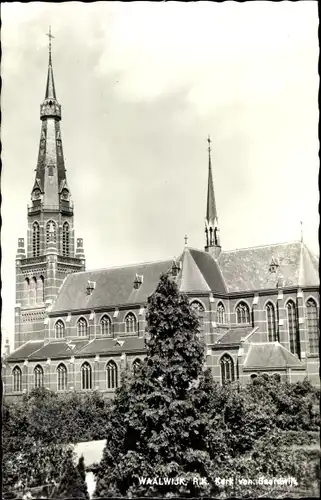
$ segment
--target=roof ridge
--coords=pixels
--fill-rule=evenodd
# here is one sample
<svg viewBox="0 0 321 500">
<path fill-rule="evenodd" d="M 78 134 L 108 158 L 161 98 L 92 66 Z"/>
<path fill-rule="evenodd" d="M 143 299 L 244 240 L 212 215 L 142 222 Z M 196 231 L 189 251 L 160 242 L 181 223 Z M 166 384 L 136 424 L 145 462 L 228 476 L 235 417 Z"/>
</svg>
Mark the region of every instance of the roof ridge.
<svg viewBox="0 0 321 500">
<path fill-rule="evenodd" d="M 245 250 L 247 250 L 259 248 L 269 247 L 274 246 L 272 247 L 283 245 L 287 245 L 291 244 L 300 243 L 300 241 L 298 240 L 292 240 L 294 241 L 289 241 L 285 242 L 268 244 L 262 245 L 258 245 L 250 247 L 236 248 L 237 249 L 227 250 L 222 250 L 222 253 L 230 253 Z"/>
<path fill-rule="evenodd" d="M 84 271 L 80 271 L 73 273 L 70 274 L 65 277 L 68 277 L 74 275 L 84 274 L 93 272 L 106 271 L 114 269 L 120 269 L 133 267 L 140 266 L 145 266 L 153 264 L 163 263 L 167 262 L 171 262 L 171 259 L 162 259 L 164 260 L 153 261 L 143 262 L 131 264 L 120 265 L 109 267 L 92 269 Z"/>
</svg>

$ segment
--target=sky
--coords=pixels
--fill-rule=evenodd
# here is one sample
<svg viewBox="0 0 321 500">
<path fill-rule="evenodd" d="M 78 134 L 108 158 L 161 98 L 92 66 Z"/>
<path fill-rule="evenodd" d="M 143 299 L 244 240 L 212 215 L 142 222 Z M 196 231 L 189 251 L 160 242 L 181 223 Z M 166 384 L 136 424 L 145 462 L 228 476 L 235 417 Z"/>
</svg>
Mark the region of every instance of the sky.
<svg viewBox="0 0 321 500">
<path fill-rule="evenodd" d="M 313 252 L 319 255 L 318 126 L 318 22 L 317 1 L 282 2 L 258 1 L 242 2 L 126 2 L 2 3 L 2 185 L 2 335 L 13 339 L 15 293 L 15 259 L 18 237 L 27 237 L 27 208 L 34 179 L 40 136 L 40 105 L 44 97 L 48 60 L 48 26 L 52 25 L 52 59 L 57 97 L 62 107 L 62 137 L 68 182 L 74 203 L 76 237 L 83 237 L 88 269 L 172 258 L 183 251 L 185 233 L 190 247 L 203 248 L 208 164 L 206 136 L 212 137 L 212 163 L 222 248 L 227 250 L 301 239 L 301 220 L 304 240 Z"/>
</svg>

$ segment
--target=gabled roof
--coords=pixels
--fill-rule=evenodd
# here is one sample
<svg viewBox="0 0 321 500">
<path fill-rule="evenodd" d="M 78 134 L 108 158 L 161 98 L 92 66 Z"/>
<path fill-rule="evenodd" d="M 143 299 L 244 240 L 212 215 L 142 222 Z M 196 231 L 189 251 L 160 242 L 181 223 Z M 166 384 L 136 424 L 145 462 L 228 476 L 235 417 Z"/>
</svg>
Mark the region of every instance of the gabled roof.
<svg viewBox="0 0 321 500">
<path fill-rule="evenodd" d="M 18 361 L 27 359 L 29 355 L 31 355 L 33 352 L 38 350 L 44 343 L 43 339 L 38 341 L 29 341 L 11 353 L 6 359 L 6 361 Z"/>
<path fill-rule="evenodd" d="M 119 339 L 111 338 L 104 338 L 96 339 L 88 343 L 81 349 L 77 352 L 77 356 L 83 356 L 101 354 L 109 354 L 111 355 L 116 354 L 127 353 L 145 350 L 145 343 L 143 338 L 139 337 L 135 337 L 119 337 Z"/>
<path fill-rule="evenodd" d="M 237 327 L 229 329 L 221 336 L 215 344 L 217 346 L 224 346 L 236 344 L 239 345 L 241 341 L 241 339 L 246 337 L 256 329 L 258 329 L 251 326 L 248 326 L 244 327 Z"/>
<path fill-rule="evenodd" d="M 293 354 L 278 342 L 267 342 L 265 343 L 255 343 L 251 344 L 244 363 L 244 369 L 255 370 L 264 370 L 280 368 L 288 368 L 305 369 L 304 364 Z"/>
<path fill-rule="evenodd" d="M 311 253 L 304 243 L 298 241 L 297 242 L 269 245 L 221 252 L 218 259 L 219 264 L 229 291 L 230 292 L 276 288 L 279 282 L 281 287 L 300 286 L 319 286 L 318 258 Z M 270 263 L 277 262 L 275 272 L 271 272 L 270 267 Z"/>
<path fill-rule="evenodd" d="M 143 304 L 147 302 L 147 298 L 155 291 L 161 274 L 166 272 L 172 267 L 172 260 L 132 265 L 70 274 L 65 278 L 59 294 L 52 307 L 51 312 L 93 309 L 98 307 L 123 305 L 130 304 Z M 136 274 L 143 275 L 143 281 L 138 289 L 134 289 L 134 282 Z M 95 282 L 95 287 L 90 294 L 87 294 L 86 289 L 88 281 Z"/>
<path fill-rule="evenodd" d="M 178 278 L 178 285 L 181 291 L 186 293 L 191 292 L 211 292 L 226 293 L 227 290 L 224 281 L 223 277 L 216 260 L 207 252 L 186 247 L 183 252 L 179 260 L 182 262 L 182 268 Z"/>
</svg>

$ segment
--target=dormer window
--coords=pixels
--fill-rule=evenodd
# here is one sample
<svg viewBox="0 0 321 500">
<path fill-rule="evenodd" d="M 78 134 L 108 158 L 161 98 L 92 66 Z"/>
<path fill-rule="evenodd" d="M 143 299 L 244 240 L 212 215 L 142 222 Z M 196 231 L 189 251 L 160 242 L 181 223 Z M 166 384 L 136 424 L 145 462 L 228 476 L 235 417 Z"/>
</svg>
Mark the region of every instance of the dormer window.
<svg viewBox="0 0 321 500">
<path fill-rule="evenodd" d="M 173 277 L 177 277 L 178 273 L 179 274 L 181 267 L 181 262 L 174 259 L 172 263 L 172 265 L 171 272 Z"/>
<path fill-rule="evenodd" d="M 275 257 L 273 255 L 269 266 L 269 272 L 272 273 L 276 273 L 279 266 L 277 259 L 273 258 Z"/>
<path fill-rule="evenodd" d="M 139 289 L 143 282 L 143 275 L 140 275 L 136 274 L 134 282 L 134 289 Z"/>
<path fill-rule="evenodd" d="M 86 286 L 87 295 L 91 295 L 91 294 L 95 288 L 96 284 L 97 283 L 93 281 L 89 281 L 88 279 L 87 288 Z"/>
</svg>

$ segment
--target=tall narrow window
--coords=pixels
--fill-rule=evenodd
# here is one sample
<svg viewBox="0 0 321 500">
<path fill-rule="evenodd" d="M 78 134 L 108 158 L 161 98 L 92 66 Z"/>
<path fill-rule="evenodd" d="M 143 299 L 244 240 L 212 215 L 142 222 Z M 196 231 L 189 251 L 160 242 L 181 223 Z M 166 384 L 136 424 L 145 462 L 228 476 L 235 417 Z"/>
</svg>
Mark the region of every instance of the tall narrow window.
<svg viewBox="0 0 321 500">
<path fill-rule="evenodd" d="M 30 299 L 30 282 L 29 278 L 26 278 L 24 281 L 24 294 L 25 304 L 28 305 L 29 305 Z"/>
<path fill-rule="evenodd" d="M 109 316 L 105 315 L 101 318 L 100 323 L 100 330 L 102 335 L 110 336 L 112 333 L 112 325 Z"/>
<path fill-rule="evenodd" d="M 219 302 L 217 306 L 217 321 L 215 321 L 219 324 L 224 324 L 225 322 L 225 308 L 222 302 Z"/>
<path fill-rule="evenodd" d="M 288 328 L 289 339 L 290 347 L 291 352 L 299 357 L 300 357 L 300 344 L 298 327 L 297 322 L 297 316 L 296 307 L 295 303 L 291 300 L 289 300 L 286 306 L 287 310 Z"/>
<path fill-rule="evenodd" d="M 36 300 L 37 304 L 42 304 L 44 301 L 44 279 L 41 275 L 37 281 L 36 294 Z"/>
<path fill-rule="evenodd" d="M 70 251 L 69 244 L 70 246 L 69 235 L 69 225 L 66 221 L 63 225 L 63 233 L 62 237 L 63 249 L 62 248 L 64 257 L 65 256 L 69 256 Z"/>
<path fill-rule="evenodd" d="M 312 298 L 307 300 L 306 305 L 306 315 L 309 345 L 309 352 L 312 354 L 319 354 L 319 326 L 318 317 L 317 304 Z"/>
<path fill-rule="evenodd" d="M 138 373 L 142 365 L 142 363 L 141 359 L 137 358 L 133 363 L 132 367 L 133 371 L 135 374 Z"/>
<path fill-rule="evenodd" d="M 191 306 L 196 313 L 198 317 L 200 330 L 202 333 L 204 330 L 204 317 L 205 311 L 204 307 L 201 303 L 197 301 L 193 301 L 191 304 Z"/>
<path fill-rule="evenodd" d="M 250 313 L 249 306 L 243 301 L 239 303 L 236 308 L 236 319 L 238 324 L 249 324 L 250 322 Z"/>
<path fill-rule="evenodd" d="M 43 368 L 39 365 L 37 365 L 34 370 L 34 386 L 35 388 L 39 388 L 43 387 L 44 383 L 44 375 Z"/>
<path fill-rule="evenodd" d="M 17 365 L 13 370 L 12 374 L 13 376 L 13 391 L 16 392 L 21 392 L 22 390 L 22 374 L 21 370 Z"/>
<path fill-rule="evenodd" d="M 61 364 L 58 365 L 57 370 L 57 387 L 58 391 L 65 391 L 67 388 L 67 369 L 65 365 L 61 363 Z"/>
<path fill-rule="evenodd" d="M 85 361 L 81 367 L 81 375 L 82 385 L 82 389 L 92 389 L 92 369 L 89 363 Z"/>
<path fill-rule="evenodd" d="M 37 286 L 37 282 L 36 277 L 33 277 L 30 281 L 30 286 L 29 303 L 30 305 L 34 305 L 36 304 Z"/>
<path fill-rule="evenodd" d="M 77 322 L 77 335 L 80 336 L 87 336 L 88 332 L 88 327 L 87 322 L 85 318 L 80 318 Z"/>
<path fill-rule="evenodd" d="M 62 320 L 58 320 L 55 324 L 55 336 L 57 339 L 66 337 L 65 336 L 65 326 Z"/>
<path fill-rule="evenodd" d="M 235 379 L 234 363 L 232 358 L 228 354 L 224 354 L 226 355 L 223 355 L 220 361 L 221 375 L 221 379 L 223 384 L 227 382 L 233 382 Z"/>
<path fill-rule="evenodd" d="M 54 221 L 51 220 L 47 222 L 46 227 L 46 243 L 48 247 L 48 245 L 50 241 L 54 243 L 56 242 L 57 238 L 57 232 L 56 225 Z"/>
<path fill-rule="evenodd" d="M 34 222 L 33 224 L 32 233 L 32 245 L 33 257 L 38 257 L 40 254 L 40 227 L 38 222 Z"/>
<path fill-rule="evenodd" d="M 114 389 L 118 387 L 118 371 L 115 362 L 111 361 L 109 361 L 106 366 L 107 384 L 107 388 L 110 389 Z"/>
<path fill-rule="evenodd" d="M 128 313 L 125 320 L 125 329 L 126 333 L 135 333 L 136 331 L 136 318 L 133 313 Z"/>
<path fill-rule="evenodd" d="M 269 342 L 273 342 L 277 340 L 277 333 L 276 318 L 275 307 L 274 306 L 270 301 L 266 306 L 267 325 L 268 335 L 268 340 Z"/>
</svg>

